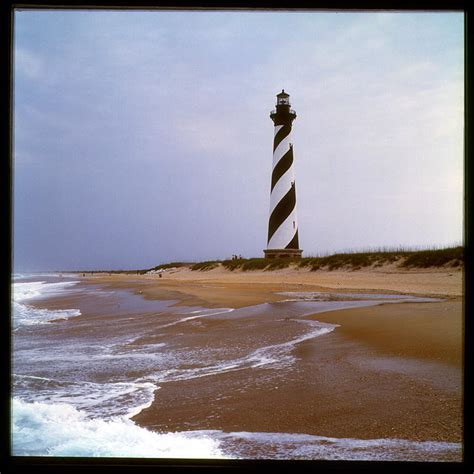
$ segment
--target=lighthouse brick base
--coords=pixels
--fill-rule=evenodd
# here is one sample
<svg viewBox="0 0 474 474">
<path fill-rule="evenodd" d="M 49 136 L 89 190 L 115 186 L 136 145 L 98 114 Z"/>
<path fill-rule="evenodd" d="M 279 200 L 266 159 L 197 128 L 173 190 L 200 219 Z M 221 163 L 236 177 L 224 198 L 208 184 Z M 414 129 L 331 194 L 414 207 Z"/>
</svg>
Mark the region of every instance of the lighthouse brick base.
<svg viewBox="0 0 474 474">
<path fill-rule="evenodd" d="M 265 249 L 264 252 L 265 258 L 271 259 L 278 258 L 301 258 L 302 254 L 302 250 L 300 249 Z"/>
</svg>

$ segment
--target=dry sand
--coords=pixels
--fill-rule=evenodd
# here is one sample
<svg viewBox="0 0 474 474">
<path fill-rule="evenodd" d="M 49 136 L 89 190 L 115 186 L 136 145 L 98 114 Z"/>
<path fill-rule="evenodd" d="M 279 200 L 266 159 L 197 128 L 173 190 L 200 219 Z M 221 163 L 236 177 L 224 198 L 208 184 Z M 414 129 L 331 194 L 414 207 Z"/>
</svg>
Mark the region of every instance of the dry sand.
<svg viewBox="0 0 474 474">
<path fill-rule="evenodd" d="M 138 291 L 142 291 L 145 297 L 153 298 L 174 297 L 186 305 L 202 305 L 208 307 L 219 307 L 223 306 L 240 307 L 271 301 L 277 301 L 285 298 L 275 293 L 283 291 L 320 291 L 343 292 L 349 290 L 353 292 L 376 292 L 434 296 L 461 297 L 463 293 L 463 272 L 459 270 L 424 270 L 402 271 L 393 266 L 386 265 L 375 269 L 354 271 L 319 271 L 313 272 L 303 269 L 285 269 L 271 272 L 261 271 L 229 271 L 219 267 L 209 271 L 192 271 L 187 268 L 170 269 L 164 272 L 162 279 L 156 275 L 114 274 L 110 275 L 96 274 L 92 281 L 110 284 L 116 287 L 128 288 L 132 286 Z"/>
<path fill-rule="evenodd" d="M 161 279 L 156 275 L 120 275 L 87 277 L 86 281 L 105 284 L 118 288 L 130 288 L 148 298 L 176 299 L 179 305 L 199 305 L 209 307 L 240 307 L 284 299 L 278 292 L 299 291 L 398 293 L 442 297 L 444 301 L 433 303 L 399 303 L 317 314 L 312 319 L 341 325 L 330 334 L 299 344 L 293 352 L 300 359 L 291 376 L 279 377 L 279 373 L 269 374 L 268 369 L 252 369 L 241 371 L 238 376 L 233 372 L 176 383 L 170 382 L 162 385 L 151 407 L 142 411 L 135 419 L 139 424 L 158 430 L 219 429 L 226 431 L 259 431 L 309 433 L 326 436 L 362 438 L 402 438 L 420 440 L 462 441 L 462 402 L 463 278 L 461 270 L 413 271 L 399 271 L 393 267 L 383 267 L 374 270 L 354 271 L 312 272 L 288 269 L 274 272 L 231 272 L 220 269 L 197 273 L 186 269 L 166 271 Z M 220 394 L 219 405 L 215 404 L 216 393 Z"/>
</svg>

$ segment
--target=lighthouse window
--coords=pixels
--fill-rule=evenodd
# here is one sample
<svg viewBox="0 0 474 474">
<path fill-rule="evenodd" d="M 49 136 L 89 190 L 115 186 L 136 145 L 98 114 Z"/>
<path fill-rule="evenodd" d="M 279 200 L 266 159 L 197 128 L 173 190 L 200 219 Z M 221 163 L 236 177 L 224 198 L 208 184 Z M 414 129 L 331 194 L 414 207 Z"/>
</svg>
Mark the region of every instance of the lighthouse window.
<svg viewBox="0 0 474 474">
<path fill-rule="evenodd" d="M 279 101 L 280 104 L 288 104 L 289 102 L 288 98 L 280 98 Z"/>
</svg>

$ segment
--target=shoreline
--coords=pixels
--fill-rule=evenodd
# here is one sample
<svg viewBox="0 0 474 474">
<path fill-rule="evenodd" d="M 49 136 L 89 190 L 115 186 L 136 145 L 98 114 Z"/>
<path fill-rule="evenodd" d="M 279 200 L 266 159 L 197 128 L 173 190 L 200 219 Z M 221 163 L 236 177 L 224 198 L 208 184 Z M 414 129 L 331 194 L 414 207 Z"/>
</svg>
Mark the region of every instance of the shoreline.
<svg viewBox="0 0 474 474">
<path fill-rule="evenodd" d="M 442 302 L 420 303 L 403 302 L 317 313 L 304 318 L 339 325 L 333 332 L 297 344 L 291 353 L 298 361 L 286 376 L 266 367 L 245 369 L 172 382 L 160 382 L 152 403 L 131 419 L 140 426 L 159 432 L 197 430 L 298 433 L 339 438 L 374 439 L 396 439 L 462 442 L 462 344 L 463 338 L 462 271 L 386 272 L 377 271 L 331 272 L 276 271 L 272 272 L 238 272 L 176 270 L 162 276 L 125 274 L 78 277 L 82 284 L 99 285 L 107 289 L 123 289 L 150 299 L 174 299 L 176 306 L 228 307 L 237 308 L 280 301 L 289 297 L 278 292 L 320 291 L 324 293 L 368 293 L 405 294 L 443 298 Z M 217 318 L 202 318 L 200 333 L 202 344 L 212 345 L 216 329 L 227 319 L 224 315 Z M 66 297 L 54 301 L 55 306 L 65 308 Z M 37 305 L 47 307 L 52 302 L 42 301 Z"/>
<path fill-rule="evenodd" d="M 306 434 L 339 438 L 374 439 L 405 439 L 415 441 L 433 441 L 462 442 L 462 349 L 454 343 L 435 346 L 442 339 L 443 325 L 431 327 L 438 316 L 448 314 L 448 319 L 458 319 L 458 324 L 454 326 L 454 338 L 460 337 L 459 302 L 455 302 L 448 313 L 444 310 L 450 303 L 396 303 L 313 314 L 308 319 L 339 325 L 333 332 L 298 344 L 291 353 L 297 358 L 298 371 L 287 378 L 274 373 L 269 376 L 269 368 L 242 370 L 236 378 L 233 372 L 186 381 L 161 383 L 152 404 L 132 419 L 141 426 L 158 431 L 193 429 L 216 429 L 225 432 L 274 432 Z M 393 312 L 413 322 L 411 309 L 430 307 L 430 315 L 419 324 L 415 333 L 401 344 L 402 337 L 407 336 L 407 328 L 387 323 Z M 353 319 L 359 319 L 367 310 L 370 314 L 364 318 L 364 329 L 359 329 Z M 199 404 L 184 396 L 183 392 L 199 393 Z M 216 411 L 212 404 L 216 391 L 223 400 Z M 425 350 L 433 334 L 438 336 L 430 350 Z M 246 388 L 244 393 L 238 393 L 243 384 Z M 309 380 L 302 374 L 313 374 Z"/>
</svg>

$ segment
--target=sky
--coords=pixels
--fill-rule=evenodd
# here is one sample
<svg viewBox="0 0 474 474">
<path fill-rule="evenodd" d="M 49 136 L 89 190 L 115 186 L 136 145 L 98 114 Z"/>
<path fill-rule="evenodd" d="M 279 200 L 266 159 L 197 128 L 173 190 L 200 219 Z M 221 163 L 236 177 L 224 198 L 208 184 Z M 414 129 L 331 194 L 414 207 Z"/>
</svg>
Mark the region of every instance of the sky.
<svg viewBox="0 0 474 474">
<path fill-rule="evenodd" d="M 306 257 L 342 251 L 400 247 L 420 248 L 459 245 L 463 240 L 464 20 L 462 12 L 431 12 L 138 11 L 23 10 L 15 12 L 14 41 L 13 271 L 124 269 L 150 268 L 165 262 L 225 259 L 237 254 L 247 257 L 263 257 L 268 227 L 274 125 L 269 116 L 278 94 L 284 88 L 297 115 L 292 131 L 300 245 Z"/>
</svg>

